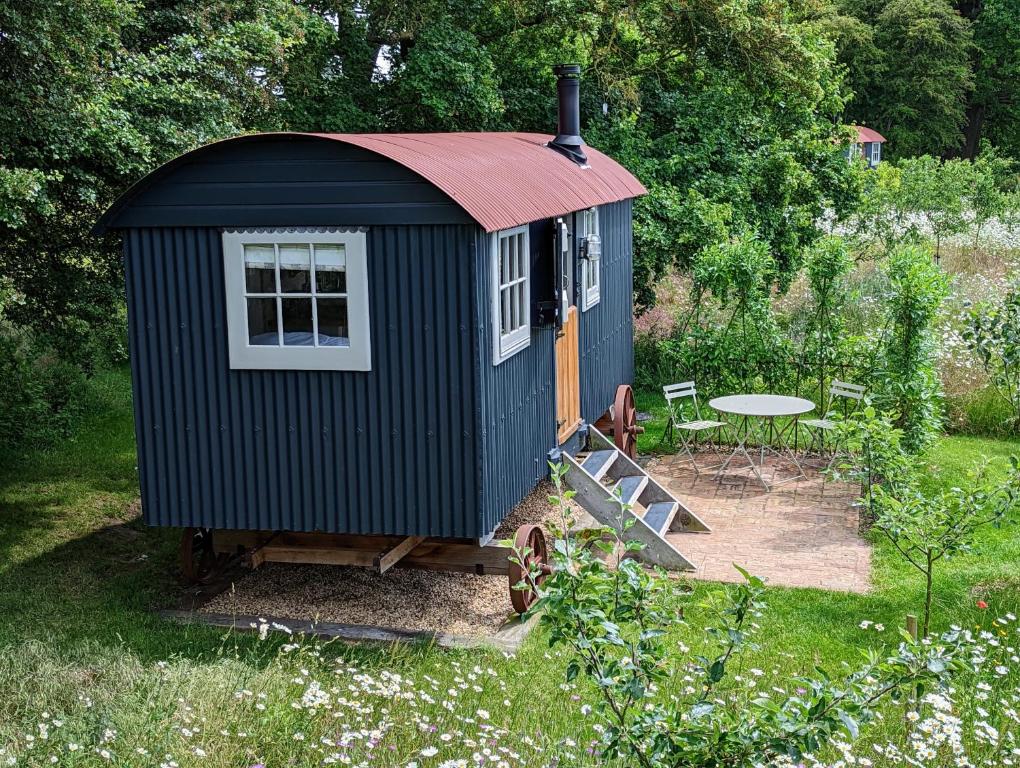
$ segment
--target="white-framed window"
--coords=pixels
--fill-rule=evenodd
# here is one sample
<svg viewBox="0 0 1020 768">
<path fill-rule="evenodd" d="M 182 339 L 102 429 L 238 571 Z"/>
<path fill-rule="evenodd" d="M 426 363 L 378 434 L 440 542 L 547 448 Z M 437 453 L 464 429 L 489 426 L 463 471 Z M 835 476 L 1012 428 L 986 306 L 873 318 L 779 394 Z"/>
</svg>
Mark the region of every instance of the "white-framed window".
<svg viewBox="0 0 1020 768">
<path fill-rule="evenodd" d="M 871 146 L 871 164 L 876 165 L 880 162 L 881 152 L 881 144 L 878 142 L 873 142 Z"/>
<path fill-rule="evenodd" d="M 600 298 L 601 276 L 601 241 L 599 231 L 598 209 L 594 207 L 578 213 L 578 245 L 581 258 L 581 272 L 580 301 L 582 310 L 587 310 L 599 303 Z"/>
<path fill-rule="evenodd" d="M 280 229 L 266 230 L 227 231 L 222 234 L 230 363 L 234 369 L 371 370 L 371 360 L 365 232 L 315 229 Z"/>
<path fill-rule="evenodd" d="M 530 252 L 528 227 L 524 225 L 492 234 L 491 270 L 494 364 L 498 364 L 530 344 L 531 335 L 530 314 Z"/>
</svg>

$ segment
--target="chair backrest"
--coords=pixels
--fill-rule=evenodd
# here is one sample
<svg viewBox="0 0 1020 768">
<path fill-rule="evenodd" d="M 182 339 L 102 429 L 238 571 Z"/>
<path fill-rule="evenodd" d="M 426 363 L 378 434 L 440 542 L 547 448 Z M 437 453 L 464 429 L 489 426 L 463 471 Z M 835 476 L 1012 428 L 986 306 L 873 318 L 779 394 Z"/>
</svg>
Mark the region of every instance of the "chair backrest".
<svg viewBox="0 0 1020 768">
<path fill-rule="evenodd" d="M 863 386 L 837 380 L 833 380 L 829 390 L 831 398 L 826 411 L 831 413 L 836 398 L 842 398 L 842 418 L 848 418 L 861 405 L 867 389 Z"/>
<path fill-rule="evenodd" d="M 860 401 L 864 396 L 867 389 L 863 386 L 837 380 L 833 380 L 829 391 L 832 396 L 848 398 Z"/>
<path fill-rule="evenodd" d="M 673 409 L 675 401 L 688 397 L 692 399 L 696 419 L 700 419 L 700 412 L 697 399 L 697 393 L 694 380 L 663 386 L 663 393 L 668 405 L 675 418 L 681 411 Z"/>
<path fill-rule="evenodd" d="M 696 397 L 695 381 L 689 381 L 687 382 L 672 384 L 663 386 L 663 393 L 667 401 L 671 402 L 676 399 L 686 397 Z"/>
</svg>

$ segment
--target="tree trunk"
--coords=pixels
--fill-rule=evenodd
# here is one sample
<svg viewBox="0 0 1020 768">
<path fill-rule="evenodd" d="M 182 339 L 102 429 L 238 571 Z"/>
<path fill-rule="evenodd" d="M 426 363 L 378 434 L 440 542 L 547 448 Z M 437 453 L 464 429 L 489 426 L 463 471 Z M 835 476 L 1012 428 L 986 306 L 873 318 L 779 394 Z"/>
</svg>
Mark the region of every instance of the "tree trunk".
<svg viewBox="0 0 1020 768">
<path fill-rule="evenodd" d="M 924 609 L 923 626 L 921 635 L 921 639 L 927 638 L 929 632 L 932 600 L 933 584 L 933 568 L 932 557 L 929 551 L 927 556 L 926 565 L 926 591 Z"/>
<path fill-rule="evenodd" d="M 967 110 L 967 122 L 964 135 L 964 141 L 961 151 L 961 156 L 967 159 L 974 159 L 978 154 L 985 116 L 985 106 L 981 104 L 970 104 Z"/>
</svg>

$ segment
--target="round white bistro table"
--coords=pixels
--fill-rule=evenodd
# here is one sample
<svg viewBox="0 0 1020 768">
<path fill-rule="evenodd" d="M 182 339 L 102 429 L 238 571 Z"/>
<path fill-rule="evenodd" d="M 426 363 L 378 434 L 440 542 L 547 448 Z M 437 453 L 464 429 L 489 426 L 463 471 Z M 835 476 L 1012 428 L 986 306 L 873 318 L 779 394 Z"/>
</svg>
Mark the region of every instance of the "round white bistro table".
<svg viewBox="0 0 1020 768">
<path fill-rule="evenodd" d="M 790 462 L 796 467 L 798 474 L 771 485 L 776 485 L 805 477 L 804 471 L 789 443 L 788 435 L 795 434 L 798 417 L 813 410 L 814 402 L 803 398 L 770 394 L 736 394 L 712 399 L 708 404 L 717 411 L 738 417 L 735 427 L 737 445 L 715 474 L 717 478 L 738 454 L 744 457 L 754 474 L 768 492 L 771 488 L 762 475 L 766 452 L 770 452 L 780 459 Z M 757 465 L 746 447 L 747 440 L 753 437 L 759 438 L 758 459 Z M 776 429 L 775 419 L 780 417 L 793 417 L 783 428 Z M 770 438 L 776 442 L 776 448 L 769 444 Z"/>
</svg>

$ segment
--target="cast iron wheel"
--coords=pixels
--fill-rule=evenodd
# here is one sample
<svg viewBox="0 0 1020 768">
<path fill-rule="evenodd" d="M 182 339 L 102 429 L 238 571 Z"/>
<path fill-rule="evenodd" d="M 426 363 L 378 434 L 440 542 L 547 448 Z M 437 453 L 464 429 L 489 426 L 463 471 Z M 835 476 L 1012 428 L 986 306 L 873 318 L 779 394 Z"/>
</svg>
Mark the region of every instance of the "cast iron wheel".
<svg viewBox="0 0 1020 768">
<path fill-rule="evenodd" d="M 519 614 L 523 614 L 533 605 L 537 598 L 536 592 L 531 588 L 524 590 L 515 589 L 516 585 L 528 578 L 537 565 L 539 572 L 535 579 L 536 586 L 541 584 L 551 572 L 548 561 L 545 537 L 540 527 L 536 525 L 524 524 L 517 529 L 515 540 L 515 549 L 519 552 L 527 550 L 520 564 L 510 561 L 509 570 L 509 580 L 511 600 L 514 611 Z"/>
<path fill-rule="evenodd" d="M 635 406 L 632 388 L 628 385 L 622 383 L 617 390 L 613 410 L 613 436 L 616 447 L 631 459 L 636 459 L 637 435 L 643 432 L 644 428 L 637 424 L 637 411 Z"/>
<path fill-rule="evenodd" d="M 212 544 L 212 531 L 208 528 L 184 528 L 179 549 L 179 559 L 182 575 L 190 583 L 198 583 L 203 581 L 213 574 L 219 565 L 219 561 Z"/>
</svg>

